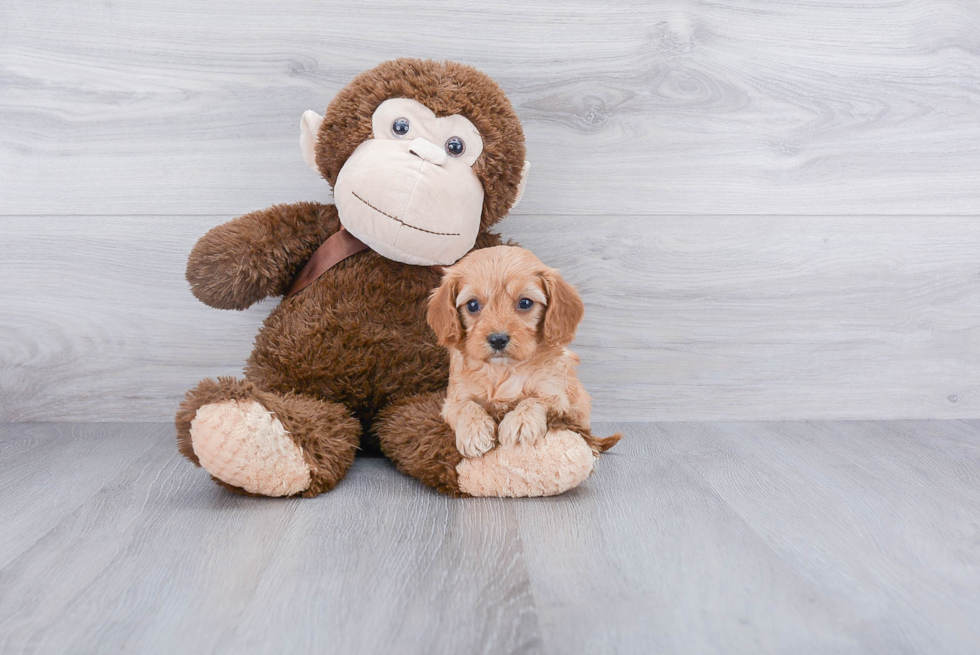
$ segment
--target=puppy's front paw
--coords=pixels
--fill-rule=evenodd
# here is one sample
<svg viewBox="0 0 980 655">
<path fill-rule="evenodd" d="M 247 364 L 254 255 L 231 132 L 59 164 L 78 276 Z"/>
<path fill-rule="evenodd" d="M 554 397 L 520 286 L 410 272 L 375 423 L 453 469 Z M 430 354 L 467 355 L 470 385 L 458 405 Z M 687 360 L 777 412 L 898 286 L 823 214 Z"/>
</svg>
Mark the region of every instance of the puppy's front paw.
<svg viewBox="0 0 980 655">
<path fill-rule="evenodd" d="M 481 416 L 473 416 L 459 421 L 456 430 L 456 445 L 458 450 L 463 456 L 468 458 L 481 456 L 494 446 L 496 424 L 491 417 L 485 413 Z"/>
<path fill-rule="evenodd" d="M 501 445 L 514 445 L 518 442 L 532 444 L 545 435 L 547 428 L 547 418 L 545 409 L 541 404 L 522 401 L 516 408 L 504 416 L 500 423 L 498 430 L 498 435 Z"/>
</svg>

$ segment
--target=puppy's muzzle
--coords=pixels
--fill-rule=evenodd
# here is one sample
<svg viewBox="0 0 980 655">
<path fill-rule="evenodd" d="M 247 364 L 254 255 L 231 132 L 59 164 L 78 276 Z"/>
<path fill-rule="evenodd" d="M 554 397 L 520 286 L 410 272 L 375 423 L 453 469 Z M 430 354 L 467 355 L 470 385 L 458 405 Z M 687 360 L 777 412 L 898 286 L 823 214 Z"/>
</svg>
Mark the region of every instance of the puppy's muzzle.
<svg viewBox="0 0 980 655">
<path fill-rule="evenodd" d="M 508 334 L 500 332 L 493 333 L 488 336 L 487 340 L 492 349 L 498 352 L 503 350 L 508 345 L 510 338 Z"/>
</svg>

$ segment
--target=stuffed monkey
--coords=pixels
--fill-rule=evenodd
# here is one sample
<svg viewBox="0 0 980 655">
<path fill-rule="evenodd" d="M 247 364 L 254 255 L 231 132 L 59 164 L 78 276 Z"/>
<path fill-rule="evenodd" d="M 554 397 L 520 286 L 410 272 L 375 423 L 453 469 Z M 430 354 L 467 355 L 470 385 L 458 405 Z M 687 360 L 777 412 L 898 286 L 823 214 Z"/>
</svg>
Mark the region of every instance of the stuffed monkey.
<svg viewBox="0 0 980 655">
<path fill-rule="evenodd" d="M 261 209 L 215 227 L 199 240 L 190 254 L 186 275 L 195 297 L 214 308 L 242 310 L 268 296 L 284 297 L 262 326 L 242 378 L 205 379 L 187 394 L 176 416 L 178 450 L 196 465 L 206 468 L 216 483 L 236 492 L 269 496 L 313 496 L 332 489 L 347 473 L 358 449 L 382 451 L 403 472 L 444 493 L 455 495 L 551 495 L 575 486 L 591 472 L 594 455 L 584 436 L 562 425 L 550 430 L 539 449 L 529 449 L 517 460 L 489 456 L 467 460 L 456 450 L 454 434 L 440 417 L 448 376 L 448 359 L 426 322 L 426 300 L 440 282 L 439 266 L 452 264 L 471 250 L 502 243 L 490 229 L 521 199 L 528 172 L 522 128 L 513 108 L 497 84 L 474 68 L 459 63 L 401 59 L 384 63 L 355 77 L 330 103 L 323 118 L 309 110 L 301 119 L 301 146 L 306 162 L 333 187 L 334 205 L 304 202 Z"/>
</svg>

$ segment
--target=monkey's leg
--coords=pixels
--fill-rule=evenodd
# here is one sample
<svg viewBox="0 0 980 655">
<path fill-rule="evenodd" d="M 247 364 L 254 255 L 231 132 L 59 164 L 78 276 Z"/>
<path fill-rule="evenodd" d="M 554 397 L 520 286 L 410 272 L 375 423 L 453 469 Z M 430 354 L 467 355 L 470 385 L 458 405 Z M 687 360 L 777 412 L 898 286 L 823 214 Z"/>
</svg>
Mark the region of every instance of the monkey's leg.
<svg viewBox="0 0 980 655">
<path fill-rule="evenodd" d="M 464 459 L 456 449 L 455 435 L 440 415 L 446 393 L 442 392 L 403 399 L 382 410 L 375 427 L 383 451 L 401 471 L 442 492 L 451 495 L 528 497 L 557 495 L 577 486 L 592 472 L 595 454 L 582 435 L 568 429 L 550 429 L 544 437 L 531 444 L 518 444 L 507 447 L 499 445 L 480 457 Z"/>
<path fill-rule="evenodd" d="M 374 425 L 383 452 L 402 472 L 443 493 L 453 496 L 467 495 L 459 487 L 456 468 L 463 458 L 457 449 L 455 433 L 445 422 L 441 415 L 446 392 L 437 392 L 410 397 L 393 403 L 381 411 Z"/>
<path fill-rule="evenodd" d="M 270 496 L 314 496 L 331 489 L 341 480 L 351 466 L 359 441 L 361 426 L 344 406 L 297 394 L 281 394 L 262 391 L 248 381 L 223 376 L 217 380 L 206 379 L 187 394 L 175 417 L 179 451 L 195 464 L 204 467 L 218 484 L 240 493 Z"/>
</svg>

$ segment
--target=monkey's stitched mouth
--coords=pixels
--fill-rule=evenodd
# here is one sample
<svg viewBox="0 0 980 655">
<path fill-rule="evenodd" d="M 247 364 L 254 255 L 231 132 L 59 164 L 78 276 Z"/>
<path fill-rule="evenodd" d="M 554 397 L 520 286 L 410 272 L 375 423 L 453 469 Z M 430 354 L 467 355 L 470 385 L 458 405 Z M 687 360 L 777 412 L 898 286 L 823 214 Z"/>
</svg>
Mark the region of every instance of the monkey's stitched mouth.
<svg viewBox="0 0 980 655">
<path fill-rule="evenodd" d="M 379 213 L 405 226 L 418 231 L 429 234 L 441 236 L 460 236 L 460 233 L 444 233 L 427 230 L 407 223 L 396 217 L 381 210 L 362 198 L 355 192 L 351 191 L 352 195 L 361 202 L 370 208 Z"/>
</svg>

